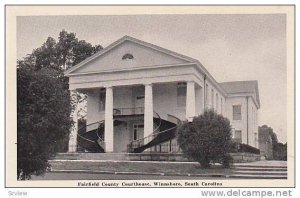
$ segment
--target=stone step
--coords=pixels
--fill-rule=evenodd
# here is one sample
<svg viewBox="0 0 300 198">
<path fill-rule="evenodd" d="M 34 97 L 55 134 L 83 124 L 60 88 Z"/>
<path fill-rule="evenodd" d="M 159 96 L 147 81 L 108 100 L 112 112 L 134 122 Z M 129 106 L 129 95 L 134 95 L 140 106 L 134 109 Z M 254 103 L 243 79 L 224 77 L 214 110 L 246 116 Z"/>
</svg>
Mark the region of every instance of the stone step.
<svg viewBox="0 0 300 198">
<path fill-rule="evenodd" d="M 246 165 L 240 164 L 234 164 L 233 167 L 237 167 L 241 168 L 239 167 L 246 168 L 287 168 L 287 166 L 285 165 L 258 165 L 244 164 Z"/>
<path fill-rule="evenodd" d="M 248 171 L 275 171 L 273 172 L 278 171 L 287 171 L 287 168 L 274 168 L 262 167 L 258 168 L 254 167 L 232 167 L 233 170 Z"/>
<path fill-rule="evenodd" d="M 79 157 L 78 153 L 57 153 L 54 159 L 62 159 L 66 160 L 66 159 L 70 160 L 74 160 L 78 159 L 78 155 Z"/>
<path fill-rule="evenodd" d="M 287 173 L 286 171 L 275 172 L 271 171 L 233 171 L 233 175 L 234 174 L 240 175 L 238 174 L 247 175 L 285 175 L 286 177 Z"/>
<path fill-rule="evenodd" d="M 55 160 L 128 160 L 128 154 L 126 153 L 79 153 L 73 154 L 65 153 L 61 153 L 55 157 Z"/>
<path fill-rule="evenodd" d="M 232 174 L 234 175 L 230 175 L 227 177 L 232 178 L 247 179 L 287 179 L 287 176 L 281 175 L 256 175 L 240 174 Z"/>
</svg>

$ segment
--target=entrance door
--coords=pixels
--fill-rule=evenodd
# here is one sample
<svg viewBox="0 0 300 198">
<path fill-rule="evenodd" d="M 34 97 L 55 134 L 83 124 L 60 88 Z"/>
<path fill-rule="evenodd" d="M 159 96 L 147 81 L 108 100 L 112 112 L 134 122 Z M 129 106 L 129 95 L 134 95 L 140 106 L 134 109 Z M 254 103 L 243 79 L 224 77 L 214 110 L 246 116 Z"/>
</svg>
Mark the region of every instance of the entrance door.
<svg viewBox="0 0 300 198">
<path fill-rule="evenodd" d="M 133 127 L 133 140 L 135 140 L 142 139 L 144 136 L 144 125 L 142 124 L 134 124 Z"/>
</svg>

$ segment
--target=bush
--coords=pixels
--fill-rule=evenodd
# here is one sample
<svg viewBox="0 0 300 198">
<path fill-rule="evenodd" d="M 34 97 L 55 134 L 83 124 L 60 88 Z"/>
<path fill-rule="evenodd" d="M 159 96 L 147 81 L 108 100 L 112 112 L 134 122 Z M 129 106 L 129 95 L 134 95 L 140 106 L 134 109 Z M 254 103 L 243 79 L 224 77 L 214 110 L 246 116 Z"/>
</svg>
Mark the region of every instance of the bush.
<svg viewBox="0 0 300 198">
<path fill-rule="evenodd" d="M 185 156 L 198 162 L 205 168 L 210 166 L 210 162 L 221 162 L 224 166 L 228 166 L 230 162 L 228 155 L 231 145 L 231 128 L 229 120 L 221 115 L 219 115 L 212 110 L 206 110 L 203 114 L 199 116 L 194 118 L 192 122 L 184 122 L 178 129 L 178 143 L 183 152 Z"/>
</svg>

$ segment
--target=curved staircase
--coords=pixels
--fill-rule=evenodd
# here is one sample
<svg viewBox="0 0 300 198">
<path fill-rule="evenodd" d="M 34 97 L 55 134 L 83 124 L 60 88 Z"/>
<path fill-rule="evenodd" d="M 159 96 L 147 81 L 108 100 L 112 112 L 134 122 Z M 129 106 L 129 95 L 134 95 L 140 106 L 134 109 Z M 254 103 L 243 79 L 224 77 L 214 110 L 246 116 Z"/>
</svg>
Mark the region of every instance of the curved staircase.
<svg viewBox="0 0 300 198">
<path fill-rule="evenodd" d="M 172 122 L 160 118 L 154 118 L 154 123 L 158 126 L 151 135 L 147 136 L 147 137 L 132 141 L 132 142 L 128 144 L 128 152 L 131 153 L 140 153 L 147 149 L 160 144 L 164 143 L 173 139 L 176 137 L 176 133 L 178 125 L 180 121 L 179 119 L 173 116 L 171 116 L 175 118 L 177 123 L 176 124 Z"/>
<path fill-rule="evenodd" d="M 97 153 L 103 153 L 105 145 L 103 140 L 104 134 L 104 121 L 98 121 L 100 122 L 96 122 L 83 127 L 78 130 L 78 135 L 77 142 L 78 140 L 78 145 L 86 151 L 88 152 Z M 92 128 L 90 131 L 89 128 Z"/>
<path fill-rule="evenodd" d="M 156 112 L 154 112 L 156 116 L 152 118 L 156 126 L 152 134 L 147 137 L 132 141 L 127 146 L 129 153 L 140 153 L 147 149 L 174 139 L 176 136 L 176 131 L 180 120 L 174 116 L 168 115 L 176 119 L 175 123 L 173 122 L 162 119 Z M 104 120 L 101 121 L 96 122 L 83 127 L 78 130 L 77 140 L 79 148 L 83 148 L 83 152 L 100 153 L 105 153 L 104 130 Z M 119 124 L 122 121 L 114 120 L 114 126 Z"/>
</svg>

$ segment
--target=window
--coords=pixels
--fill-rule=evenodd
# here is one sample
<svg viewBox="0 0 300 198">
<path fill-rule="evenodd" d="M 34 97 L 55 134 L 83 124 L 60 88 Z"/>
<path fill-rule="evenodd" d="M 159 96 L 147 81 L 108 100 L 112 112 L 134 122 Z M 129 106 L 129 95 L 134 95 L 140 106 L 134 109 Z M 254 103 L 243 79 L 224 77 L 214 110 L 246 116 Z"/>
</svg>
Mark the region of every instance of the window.
<svg viewBox="0 0 300 198">
<path fill-rule="evenodd" d="M 124 55 L 123 54 L 122 60 L 129 60 L 134 59 L 133 55 L 128 53 Z"/>
<path fill-rule="evenodd" d="M 182 107 L 186 105 L 186 83 L 178 83 L 177 86 L 177 105 L 178 107 Z"/>
<path fill-rule="evenodd" d="M 241 120 L 242 119 L 241 110 L 241 105 L 233 105 L 233 120 Z"/>
<path fill-rule="evenodd" d="M 242 143 L 242 131 L 240 130 L 235 130 L 234 139 L 236 142 Z"/>
<path fill-rule="evenodd" d="M 219 101 L 218 97 L 218 93 L 216 93 L 216 111 L 218 111 L 218 99 Z"/>
<path fill-rule="evenodd" d="M 106 91 L 104 88 L 100 90 L 99 99 L 99 111 L 104 111 L 105 109 L 105 105 L 106 95 Z"/>
<path fill-rule="evenodd" d="M 214 91 L 215 90 L 211 89 L 211 108 L 214 108 Z"/>
</svg>

